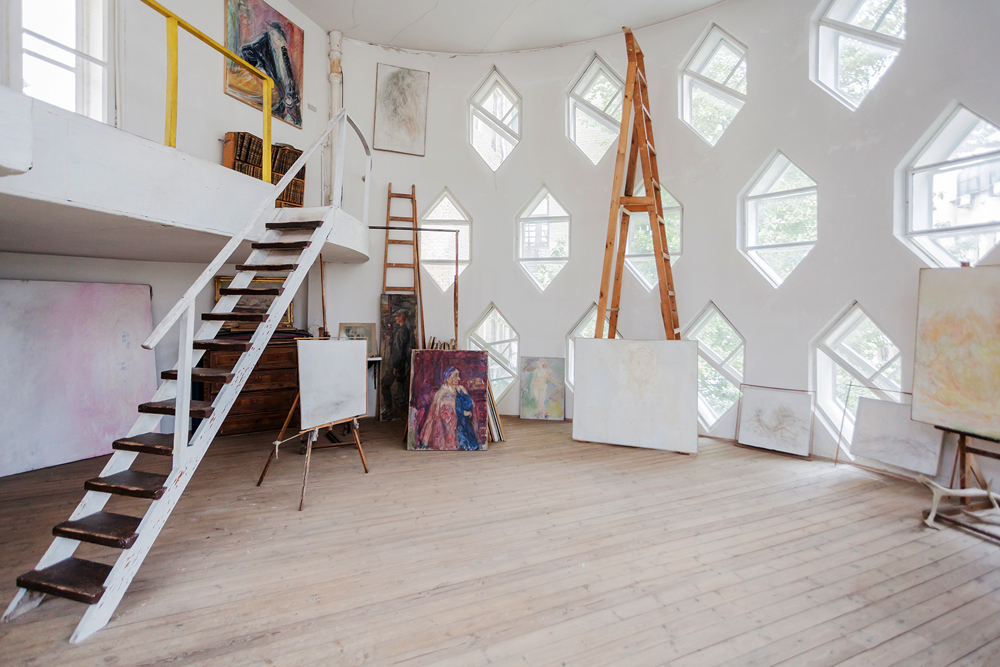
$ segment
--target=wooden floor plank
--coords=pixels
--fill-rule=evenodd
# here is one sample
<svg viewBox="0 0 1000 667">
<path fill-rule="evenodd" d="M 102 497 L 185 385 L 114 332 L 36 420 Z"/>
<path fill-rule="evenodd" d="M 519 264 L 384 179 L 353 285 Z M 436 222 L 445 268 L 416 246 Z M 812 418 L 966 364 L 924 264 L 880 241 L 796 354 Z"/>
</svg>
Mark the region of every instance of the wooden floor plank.
<svg viewBox="0 0 1000 667">
<path fill-rule="evenodd" d="M 363 423 L 361 432 L 372 473 L 366 475 L 349 447 L 314 454 L 305 512 L 296 512 L 303 463 L 294 441 L 285 447 L 262 487 L 254 486 L 274 434 L 220 438 L 214 444 L 108 627 L 77 647 L 66 643 L 84 607 L 64 600 L 50 601 L 0 630 L 2 664 L 362 665 L 582 665 L 623 664 L 760 665 L 841 655 L 859 666 L 899 654 L 934 666 L 950 659 L 983 665 L 1000 653 L 1000 636 L 994 636 L 1000 549 L 957 531 L 929 531 L 918 520 L 930 497 L 922 487 L 821 461 L 799 461 L 702 438 L 698 456 L 573 442 L 570 424 L 506 419 L 507 440 L 482 453 L 405 452 L 399 441 L 401 424 Z M 13 596 L 13 577 L 32 567 L 47 545 L 52 525 L 65 520 L 82 493 L 82 481 L 98 473 L 105 459 L 94 459 L 1 479 L 0 488 L 0 596 Z M 83 544 L 78 556 L 111 563 L 114 550 Z M 107 511 L 136 515 L 144 501 L 114 498 Z M 141 455 L 139 469 L 163 474 L 170 461 Z"/>
</svg>

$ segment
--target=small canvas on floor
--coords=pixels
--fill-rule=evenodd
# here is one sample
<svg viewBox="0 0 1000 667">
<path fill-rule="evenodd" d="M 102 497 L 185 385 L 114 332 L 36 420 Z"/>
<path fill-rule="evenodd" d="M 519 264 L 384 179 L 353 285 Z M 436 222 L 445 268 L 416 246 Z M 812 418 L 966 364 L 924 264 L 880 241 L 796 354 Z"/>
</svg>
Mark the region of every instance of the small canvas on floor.
<svg viewBox="0 0 1000 667">
<path fill-rule="evenodd" d="M 367 412 L 367 342 L 363 340 L 297 340 L 298 348 L 301 430 L 306 430 L 355 417 L 364 416 Z"/>
<path fill-rule="evenodd" d="M 575 440 L 693 453 L 697 453 L 697 343 L 689 341 L 650 341 L 577 338 L 575 342 L 575 368 L 573 434 Z"/>
<path fill-rule="evenodd" d="M 520 378 L 520 403 L 519 414 L 521 419 L 561 420 L 565 418 L 565 399 L 564 358 L 547 358 L 521 357 Z"/>
<path fill-rule="evenodd" d="M 743 385 L 737 431 L 737 442 L 744 445 L 802 457 L 811 457 L 814 396 L 809 392 Z"/>
<path fill-rule="evenodd" d="M 488 366 L 487 353 L 483 351 L 413 350 L 412 355 L 412 381 L 410 386 L 407 446 L 408 450 L 457 450 L 470 451 L 487 449 L 488 391 Z"/>
<path fill-rule="evenodd" d="M 856 425 L 850 449 L 851 454 L 919 473 L 933 476 L 937 474 L 942 445 L 943 432 L 930 425 L 910 420 L 911 406 L 889 401 L 861 398 L 858 405 Z"/>
</svg>

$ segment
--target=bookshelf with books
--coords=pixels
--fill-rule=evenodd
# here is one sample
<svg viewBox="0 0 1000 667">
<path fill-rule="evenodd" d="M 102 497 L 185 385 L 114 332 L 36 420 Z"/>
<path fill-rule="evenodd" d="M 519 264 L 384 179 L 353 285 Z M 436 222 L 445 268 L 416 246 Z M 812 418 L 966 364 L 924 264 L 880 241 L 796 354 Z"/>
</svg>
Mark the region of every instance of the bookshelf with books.
<svg viewBox="0 0 1000 667">
<path fill-rule="evenodd" d="M 261 138 L 247 132 L 230 132 L 225 135 L 223 159 L 223 166 L 230 168 L 259 180 L 262 175 L 263 142 Z M 273 144 L 272 149 L 272 170 L 271 183 L 277 183 L 293 165 L 303 152 L 285 144 Z M 304 206 L 305 165 L 276 200 L 275 207 L 300 207 Z"/>
</svg>

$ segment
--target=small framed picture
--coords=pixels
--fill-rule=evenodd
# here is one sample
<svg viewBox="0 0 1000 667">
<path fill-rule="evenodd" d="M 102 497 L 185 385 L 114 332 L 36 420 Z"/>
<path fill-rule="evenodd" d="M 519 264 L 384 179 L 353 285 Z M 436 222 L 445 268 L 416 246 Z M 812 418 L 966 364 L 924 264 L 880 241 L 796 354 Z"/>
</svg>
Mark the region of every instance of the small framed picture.
<svg viewBox="0 0 1000 667">
<path fill-rule="evenodd" d="M 368 350 L 368 356 L 372 357 L 376 355 L 375 327 L 375 323 L 340 323 L 338 336 L 342 338 L 359 339 L 367 340 Z"/>
</svg>

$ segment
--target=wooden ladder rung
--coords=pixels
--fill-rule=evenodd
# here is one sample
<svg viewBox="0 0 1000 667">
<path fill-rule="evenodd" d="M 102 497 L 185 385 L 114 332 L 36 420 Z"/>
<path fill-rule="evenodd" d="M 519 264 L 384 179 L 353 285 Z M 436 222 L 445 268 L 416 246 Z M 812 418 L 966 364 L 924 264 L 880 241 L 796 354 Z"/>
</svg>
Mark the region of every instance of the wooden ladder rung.
<svg viewBox="0 0 1000 667">
<path fill-rule="evenodd" d="M 656 149 L 655 148 L 651 142 L 647 141 L 647 147 L 648 149 L 654 157 L 657 155 Z"/>
<path fill-rule="evenodd" d="M 385 290 L 386 292 L 395 291 L 399 291 L 414 292 L 416 287 L 402 287 L 386 286 Z"/>
<path fill-rule="evenodd" d="M 416 226 L 416 222 L 413 218 L 407 217 L 394 216 L 390 216 L 388 220 L 393 221 L 409 222 Z"/>
<path fill-rule="evenodd" d="M 394 198 L 408 199 L 412 199 L 414 198 L 412 194 L 390 193 L 389 192 L 389 197 Z"/>
<path fill-rule="evenodd" d="M 412 263 L 387 263 L 386 267 L 391 269 L 395 268 L 400 269 L 413 269 L 416 265 Z"/>
<path fill-rule="evenodd" d="M 405 240 L 389 239 L 388 242 L 390 244 L 395 244 L 414 245 L 414 242 L 411 240 Z"/>
</svg>

